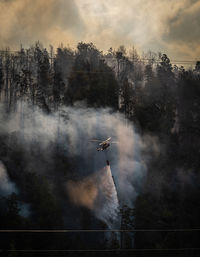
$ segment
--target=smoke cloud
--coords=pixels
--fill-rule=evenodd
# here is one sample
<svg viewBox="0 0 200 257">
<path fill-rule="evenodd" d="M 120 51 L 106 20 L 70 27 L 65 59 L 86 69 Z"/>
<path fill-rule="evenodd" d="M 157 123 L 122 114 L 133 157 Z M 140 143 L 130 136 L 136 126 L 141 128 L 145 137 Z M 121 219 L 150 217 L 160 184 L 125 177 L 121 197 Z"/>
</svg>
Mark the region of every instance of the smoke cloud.
<svg viewBox="0 0 200 257">
<path fill-rule="evenodd" d="M 17 189 L 16 185 L 12 182 L 11 182 L 7 173 L 6 167 L 4 165 L 0 160 L 0 195 L 5 196 L 6 196 L 12 193 L 17 193 Z"/>
<path fill-rule="evenodd" d="M 74 47 L 81 41 L 92 42 L 105 51 L 112 47 L 116 48 L 122 44 L 128 47 L 134 45 L 142 50 L 147 51 L 150 49 L 156 52 L 160 51 L 166 53 L 172 58 L 193 58 L 199 56 L 200 52 L 199 43 L 200 39 L 199 26 L 199 16 L 200 4 L 198 0 L 183 0 L 179 1 L 165 0 L 99 0 L 73 0 L 69 1 L 61 0 L 53 0 L 45 1 L 37 0 L 33 1 L 27 0 L 0 0 L 0 5 L 1 27 L 0 36 L 1 40 L 0 45 L 4 47 L 8 46 L 16 49 L 22 44 L 26 47 L 39 40 L 47 47 L 51 44 L 57 47 L 62 41 L 65 45 L 69 44 Z"/>
<path fill-rule="evenodd" d="M 15 183 L 11 181 L 8 175 L 7 170 L 4 164 L 0 161 L 0 196 L 2 196 L 6 197 L 13 193 L 18 194 L 19 194 L 19 191 Z M 19 211 L 19 215 L 23 216 L 24 217 L 29 217 L 31 213 L 31 209 L 30 204 L 25 203 L 20 201 L 18 201 Z"/>
<path fill-rule="evenodd" d="M 144 148 L 144 144 L 132 125 L 125 118 L 122 114 L 114 112 L 109 109 L 99 109 L 73 108 L 69 107 L 63 108 L 57 113 L 49 115 L 42 113 L 39 109 L 30 107 L 24 103 L 19 103 L 17 107 L 17 111 L 5 119 L 1 114 L 0 119 L 3 125 L 0 129 L 1 133 L 7 133 L 16 137 L 17 144 L 24 148 L 25 156 L 24 168 L 27 172 L 32 171 L 36 173 L 45 175 L 49 179 L 50 175 L 55 173 L 59 176 L 62 176 L 59 170 L 55 170 L 54 160 L 52 154 L 55 144 L 59 145 L 67 158 L 79 158 L 69 179 L 63 178 L 65 187 L 72 202 L 76 205 L 84 206 L 94 212 L 97 217 L 105 221 L 110 225 L 109 220 L 115 218 L 117 215 L 119 205 L 117 196 L 118 194 L 120 205 L 127 204 L 130 206 L 134 206 L 134 201 L 140 191 L 141 191 L 146 170 L 145 162 L 142 158 L 141 152 Z M 105 140 L 110 136 L 113 141 L 117 141 L 117 144 L 111 143 L 109 150 L 97 152 L 98 142 L 91 142 L 91 139 Z M 37 144 L 37 150 L 43 158 L 41 162 L 33 153 L 35 144 Z M 105 166 L 108 159 L 111 166 Z M 116 183 L 116 189 L 112 179 L 112 175 Z"/>
<path fill-rule="evenodd" d="M 77 205 L 81 205 L 86 207 L 90 209 L 93 209 L 94 207 L 94 203 L 97 196 L 97 185 L 94 177 L 89 177 L 80 182 L 76 182 L 70 181 L 67 182 L 67 189 L 70 197 L 73 203 Z"/>
<path fill-rule="evenodd" d="M 50 44 L 54 44 L 58 45 L 63 41 L 73 44 L 74 43 L 74 39 L 79 40 L 84 30 L 84 22 L 82 21 L 77 7 L 75 1 L 53 0 L 45 1 L 35 0 L 37 1 L 23 0 L 19 0 L 4 1 L 0 0 L 0 14 L 3 22 L 1 31 L 0 32 L 1 42 L 1 46 L 5 47 L 7 46 L 16 48 L 23 44 L 24 46 L 28 46 L 38 40 L 39 40 L 48 46 Z"/>
</svg>

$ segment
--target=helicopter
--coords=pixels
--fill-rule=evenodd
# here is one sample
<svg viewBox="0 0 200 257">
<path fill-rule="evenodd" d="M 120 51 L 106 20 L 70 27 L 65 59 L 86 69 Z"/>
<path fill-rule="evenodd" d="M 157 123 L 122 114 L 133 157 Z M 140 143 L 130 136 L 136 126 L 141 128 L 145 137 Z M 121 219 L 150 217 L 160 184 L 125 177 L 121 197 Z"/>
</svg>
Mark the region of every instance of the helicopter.
<svg viewBox="0 0 200 257">
<path fill-rule="evenodd" d="M 105 140 L 104 141 L 100 140 L 98 140 L 94 139 L 89 141 L 96 142 L 100 142 L 99 145 L 101 147 L 97 147 L 96 150 L 99 151 L 103 151 L 107 149 L 110 145 L 112 143 L 119 143 L 115 141 L 112 141 L 111 143 L 111 137 L 110 137 Z"/>
</svg>

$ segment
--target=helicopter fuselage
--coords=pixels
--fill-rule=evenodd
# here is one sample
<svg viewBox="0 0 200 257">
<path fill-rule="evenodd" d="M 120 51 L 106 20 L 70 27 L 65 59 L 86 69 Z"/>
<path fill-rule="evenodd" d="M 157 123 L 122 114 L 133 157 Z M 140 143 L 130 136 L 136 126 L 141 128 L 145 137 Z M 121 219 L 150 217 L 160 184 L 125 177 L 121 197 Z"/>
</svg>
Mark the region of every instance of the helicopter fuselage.
<svg viewBox="0 0 200 257">
<path fill-rule="evenodd" d="M 102 144 L 101 147 L 97 148 L 97 151 L 103 151 L 107 149 L 110 145 L 110 143 L 106 142 Z"/>
</svg>

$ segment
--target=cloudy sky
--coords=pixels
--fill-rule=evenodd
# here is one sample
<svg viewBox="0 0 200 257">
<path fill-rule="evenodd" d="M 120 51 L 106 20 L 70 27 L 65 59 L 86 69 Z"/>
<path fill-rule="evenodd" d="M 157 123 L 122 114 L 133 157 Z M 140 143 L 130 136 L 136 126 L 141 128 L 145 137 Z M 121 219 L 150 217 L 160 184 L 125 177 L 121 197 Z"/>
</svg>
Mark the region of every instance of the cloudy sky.
<svg viewBox="0 0 200 257">
<path fill-rule="evenodd" d="M 10 46 L 12 48 L 18 48 L 22 43 L 25 48 L 39 39 L 46 47 L 50 44 L 57 46 L 61 43 L 75 47 L 79 41 L 92 42 L 100 49 L 106 51 L 111 47 L 116 48 L 122 44 L 129 48 L 134 45 L 141 51 L 146 51 L 150 49 L 155 52 L 159 51 L 167 53 L 172 59 L 185 60 L 192 60 L 200 58 L 200 0 L 33 0 L 0 0 L 0 14 L 1 20 L 0 27 L 0 47 Z"/>
</svg>

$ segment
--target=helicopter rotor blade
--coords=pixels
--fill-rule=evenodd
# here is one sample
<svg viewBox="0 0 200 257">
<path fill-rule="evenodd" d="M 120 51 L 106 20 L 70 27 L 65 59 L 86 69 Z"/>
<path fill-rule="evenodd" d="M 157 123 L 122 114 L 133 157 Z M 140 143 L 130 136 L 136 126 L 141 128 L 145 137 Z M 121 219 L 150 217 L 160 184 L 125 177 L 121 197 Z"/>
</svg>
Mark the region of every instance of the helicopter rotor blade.
<svg viewBox="0 0 200 257">
<path fill-rule="evenodd" d="M 93 139 L 88 141 L 92 142 L 102 142 L 102 140 L 101 140 L 100 140 Z"/>
</svg>

